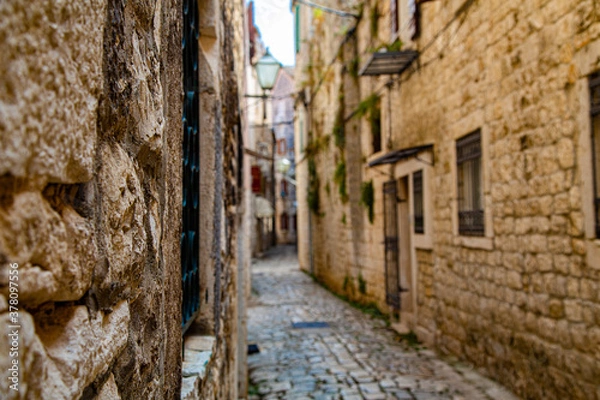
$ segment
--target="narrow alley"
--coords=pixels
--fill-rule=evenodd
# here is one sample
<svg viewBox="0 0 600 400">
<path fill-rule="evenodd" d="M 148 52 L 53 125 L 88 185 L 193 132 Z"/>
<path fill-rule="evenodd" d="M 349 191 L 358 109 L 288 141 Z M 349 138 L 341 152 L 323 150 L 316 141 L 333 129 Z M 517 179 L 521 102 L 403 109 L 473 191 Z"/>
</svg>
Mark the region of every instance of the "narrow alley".
<svg viewBox="0 0 600 400">
<path fill-rule="evenodd" d="M 433 352 L 413 343 L 403 342 L 396 333 L 387 327 L 384 320 L 372 317 L 342 301 L 316 283 L 299 269 L 294 246 L 281 246 L 270 250 L 262 259 L 255 260 L 252 266 L 252 294 L 249 306 L 249 343 L 257 345 L 259 352 L 249 356 L 250 385 L 249 399 L 509 399 L 516 398 L 502 387 L 478 374 L 468 365 L 450 360 L 442 361 Z"/>
</svg>

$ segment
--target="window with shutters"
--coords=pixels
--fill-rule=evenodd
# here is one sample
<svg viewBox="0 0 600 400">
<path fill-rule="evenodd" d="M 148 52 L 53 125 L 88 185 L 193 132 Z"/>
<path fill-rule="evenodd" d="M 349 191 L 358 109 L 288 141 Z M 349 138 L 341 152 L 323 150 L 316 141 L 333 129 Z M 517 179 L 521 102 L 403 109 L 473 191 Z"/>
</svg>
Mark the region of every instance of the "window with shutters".
<svg viewBox="0 0 600 400">
<path fill-rule="evenodd" d="M 421 20 L 421 3 L 422 3 L 428 0 L 390 0 L 390 25 L 391 39 L 394 40 L 397 38 L 404 41 L 410 40 L 414 40 L 420 36 Z"/>
<path fill-rule="evenodd" d="M 456 141 L 457 167 L 458 220 L 459 224 L 459 234 L 467 236 L 484 236 L 483 182 L 482 167 L 481 136 L 479 129 L 474 132 Z"/>
<path fill-rule="evenodd" d="M 424 233 L 424 214 L 423 179 L 423 171 L 421 170 L 413 173 L 413 199 L 414 231 L 415 233 L 422 234 Z"/>
</svg>

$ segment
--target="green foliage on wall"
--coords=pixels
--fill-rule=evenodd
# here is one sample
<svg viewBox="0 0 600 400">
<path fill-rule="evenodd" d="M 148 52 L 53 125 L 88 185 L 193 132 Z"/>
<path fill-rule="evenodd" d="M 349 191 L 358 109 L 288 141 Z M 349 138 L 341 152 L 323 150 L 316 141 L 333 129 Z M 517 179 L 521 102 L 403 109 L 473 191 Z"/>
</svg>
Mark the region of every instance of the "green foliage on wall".
<svg viewBox="0 0 600 400">
<path fill-rule="evenodd" d="M 402 47 L 402 42 L 399 40 L 401 39 L 396 39 L 394 42 L 385 46 L 387 51 L 390 52 L 396 52 L 401 51 Z"/>
<path fill-rule="evenodd" d="M 319 210 L 320 206 L 319 201 L 319 188 L 320 184 L 318 175 L 316 169 L 316 165 L 313 157 L 308 157 L 308 165 L 309 179 L 307 191 L 307 200 L 309 208 L 315 215 L 319 215 Z"/>
<path fill-rule="evenodd" d="M 367 283 L 365 279 L 363 278 L 362 273 L 359 272 L 358 279 L 358 288 L 360 293 L 362 294 L 366 294 L 366 287 Z"/>
<path fill-rule="evenodd" d="M 344 278 L 342 289 L 345 293 L 349 292 L 353 294 L 354 294 L 355 289 L 354 288 L 354 283 L 353 278 L 347 275 Z"/>
<path fill-rule="evenodd" d="M 353 307 L 366 314 L 371 316 L 373 318 L 384 320 L 388 327 L 390 323 L 388 314 L 381 312 L 375 302 L 366 303 L 352 300 L 346 295 L 341 294 L 334 291 L 325 283 L 320 281 L 313 275 L 305 271 L 302 271 L 312 277 L 314 281 L 330 292 L 335 296 L 344 301 L 349 303 Z M 353 278 L 346 275 L 343 288 L 347 294 L 349 290 L 354 295 L 354 287 Z"/>
<path fill-rule="evenodd" d="M 377 38 L 378 34 L 379 26 L 379 18 L 380 16 L 377 4 L 377 2 L 371 7 L 370 18 L 370 30 L 371 38 Z"/>
<path fill-rule="evenodd" d="M 352 59 L 351 59 L 348 65 L 348 71 L 349 73 L 354 79 L 358 79 L 359 67 L 360 62 L 360 58 L 358 56 Z"/>
<path fill-rule="evenodd" d="M 347 224 L 346 215 L 346 213 L 343 213 L 341 220 L 341 222 L 345 225 Z"/>
<path fill-rule="evenodd" d="M 304 151 L 307 157 L 313 157 L 320 153 L 321 151 L 326 150 L 329 145 L 331 139 L 331 135 L 325 135 L 318 138 L 311 140 L 305 147 Z M 309 133 L 309 137 L 312 135 Z"/>
<path fill-rule="evenodd" d="M 361 195 L 360 204 L 364 206 L 367 210 L 370 223 L 373 224 L 374 220 L 374 189 L 373 182 L 372 180 L 362 183 L 361 188 Z"/>
<path fill-rule="evenodd" d="M 338 186 L 338 190 L 342 203 L 348 202 L 349 198 L 347 191 L 346 178 L 346 165 L 344 160 L 341 160 L 337 165 L 334 174 L 333 180 Z"/>
<path fill-rule="evenodd" d="M 380 98 L 379 94 L 374 93 L 369 96 L 361 101 L 358 106 L 355 112 L 355 116 L 360 118 L 366 115 L 371 115 L 373 111 L 377 109 Z"/>
<path fill-rule="evenodd" d="M 344 96 L 343 85 L 340 85 L 338 100 L 338 107 L 336 115 L 332 132 L 332 136 L 334 137 L 334 142 L 336 146 L 342 151 L 345 146 L 345 139 L 344 116 L 345 112 L 344 101 Z"/>
</svg>

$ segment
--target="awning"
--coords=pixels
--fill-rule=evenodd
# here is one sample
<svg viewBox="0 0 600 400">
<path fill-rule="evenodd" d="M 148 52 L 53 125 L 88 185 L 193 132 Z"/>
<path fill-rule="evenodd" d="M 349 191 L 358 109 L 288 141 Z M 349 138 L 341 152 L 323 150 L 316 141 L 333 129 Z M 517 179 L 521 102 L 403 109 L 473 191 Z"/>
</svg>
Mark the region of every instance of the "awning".
<svg viewBox="0 0 600 400">
<path fill-rule="evenodd" d="M 366 63 L 361 69 L 359 73 L 360 76 L 373 75 L 385 75 L 400 74 L 405 71 L 418 56 L 418 52 L 413 50 L 405 50 L 403 51 L 397 51 L 379 52 L 373 53 Z"/>
<path fill-rule="evenodd" d="M 404 159 L 412 157 L 425 150 L 433 149 L 433 144 L 429 144 L 415 147 L 391 151 L 382 156 L 375 159 L 368 163 L 368 166 L 371 167 L 386 164 L 392 164 Z"/>
<path fill-rule="evenodd" d="M 254 197 L 255 213 L 255 218 L 268 218 L 273 217 L 274 213 L 273 207 L 271 203 L 266 198 L 259 196 Z"/>
</svg>

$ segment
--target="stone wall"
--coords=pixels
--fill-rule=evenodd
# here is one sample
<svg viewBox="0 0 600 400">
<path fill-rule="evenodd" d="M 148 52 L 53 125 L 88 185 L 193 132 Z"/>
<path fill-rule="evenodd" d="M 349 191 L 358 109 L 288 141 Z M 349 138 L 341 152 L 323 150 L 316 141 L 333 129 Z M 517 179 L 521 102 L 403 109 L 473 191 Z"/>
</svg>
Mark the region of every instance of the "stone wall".
<svg viewBox="0 0 600 400">
<path fill-rule="evenodd" d="M 419 58 L 405 74 L 395 78 L 389 93 L 385 85 L 390 76 L 352 78 L 356 63 L 362 66 L 374 47 L 391 42 L 388 2 L 365 2 L 356 30 L 346 34 L 338 16 L 315 13 L 302 7 L 302 18 L 311 20 L 313 36 L 307 26 L 297 71 L 313 96 L 307 110 L 316 150 L 314 157 L 319 183 L 320 210 L 312 229 L 315 274 L 333 289 L 363 301 L 375 301 L 385 310 L 382 184 L 417 169 L 428 169 L 431 206 L 424 213 L 433 223 L 427 244 L 411 234 L 412 269 L 416 277 L 416 308 L 410 325 L 428 345 L 471 361 L 524 398 L 550 399 L 557 398 L 600 399 L 597 383 L 600 379 L 600 296 L 600 255 L 594 229 L 593 178 L 588 75 L 600 69 L 600 10 L 596 1 L 456 1 L 423 3 L 421 36 L 414 41 L 404 38 L 403 48 L 419 50 Z M 482 238 L 458 235 L 456 164 L 456 139 L 481 128 L 485 233 Z M 348 187 L 348 203 L 342 201 L 332 177 L 342 157 L 333 135 L 340 91 L 344 92 L 346 183 Z M 389 167 L 367 168 L 367 163 L 391 150 L 402 149 L 433 143 L 433 165 L 406 160 Z M 356 117 L 357 103 L 374 93 L 381 97 L 382 151 L 373 155 L 368 117 Z M 358 182 L 372 181 L 375 189 L 374 223 L 369 222 L 357 199 Z M 357 291 L 359 274 L 366 292 Z M 351 152 L 358 145 L 360 157 L 352 157 Z M 357 47 L 350 53 L 348 49 L 354 39 Z"/>
<path fill-rule="evenodd" d="M 381 306 L 385 301 L 385 282 L 382 273 L 383 253 L 378 250 L 383 238 L 383 221 L 381 204 L 374 203 L 374 220 L 370 222 L 367 208 L 361 204 L 361 186 L 372 179 L 380 187 L 386 176 L 366 176 L 363 164 L 365 157 L 361 134 L 367 123 L 364 118 L 348 118 L 349 114 L 359 105 L 363 84 L 357 76 L 349 73 L 345 62 L 356 58 L 359 50 L 359 41 L 353 32 L 347 33 L 353 25 L 353 19 L 315 12 L 307 7 L 300 7 L 303 39 L 301 52 L 297 55 L 296 80 L 297 90 L 304 90 L 307 94 L 301 103 L 296 104 L 297 113 L 304 113 L 304 150 L 296 140 L 296 150 L 298 182 L 298 211 L 299 259 L 301 268 L 309 272 L 312 259 L 314 275 L 331 288 L 353 299 L 367 303 L 376 301 Z M 306 204 L 307 189 L 311 181 L 318 182 L 318 209 L 312 208 Z M 343 125 L 342 139 L 337 141 L 333 130 Z M 313 160 L 315 165 L 314 174 L 310 177 L 308 164 Z M 357 12 L 351 5 L 346 5 L 340 9 Z M 343 115 L 346 123 L 340 124 L 336 115 Z M 312 229 L 308 228 L 308 216 L 311 212 Z M 298 132 L 301 127 L 297 123 L 295 128 Z M 345 169 L 345 176 L 339 172 Z"/>
<path fill-rule="evenodd" d="M 443 38 L 422 55 L 422 64 L 431 63 L 431 67 L 423 68 L 404 85 L 398 101 L 403 104 L 403 125 L 409 125 L 410 116 L 425 112 L 436 104 L 442 116 L 426 130 L 437 146 L 435 171 L 436 186 L 434 218 L 437 240 L 433 282 L 438 314 L 434 332 L 437 347 L 466 357 L 477 365 L 486 367 L 492 376 L 511 385 L 519 395 L 534 398 L 599 398 L 600 356 L 598 322 L 599 299 L 597 295 L 599 259 L 586 254 L 586 237 L 583 225 L 585 206 L 593 198 L 583 198 L 581 193 L 592 167 L 578 145 L 581 137 L 590 142 L 590 127 L 577 123 L 580 118 L 589 118 L 589 99 L 580 89 L 587 86 L 587 75 L 600 67 L 597 63 L 583 62 L 584 54 L 591 52 L 598 56 L 599 13 L 592 1 L 548 1 L 537 4 L 474 4 L 465 11 L 465 21 L 460 28 L 450 28 L 455 34 L 453 41 L 443 46 Z M 454 140 L 480 127 L 483 135 L 484 189 L 487 230 L 482 242 L 470 242 L 457 235 L 456 208 L 440 193 L 455 193 Z M 430 40 L 434 30 L 424 28 L 429 24 L 436 27 L 441 10 L 435 7 L 423 7 L 424 42 Z M 440 104 L 434 93 L 447 93 L 447 99 Z M 425 312 L 420 319 L 423 325 L 433 327 Z M 407 102 L 408 97 L 419 98 L 418 102 Z M 442 51 L 445 59 L 437 60 Z"/>
<path fill-rule="evenodd" d="M 205 333 L 214 335 L 216 339 L 212 355 L 195 399 L 235 399 L 246 394 L 238 394 L 238 368 L 241 369 L 239 379 L 245 379 L 245 368 L 238 363 L 245 361 L 239 355 L 247 349 L 246 336 L 244 325 L 238 325 L 238 315 L 246 310 L 239 307 L 240 295 L 244 295 L 243 291 L 238 292 L 238 285 L 244 286 L 244 268 L 248 268 L 245 251 L 238 250 L 245 235 L 238 235 L 238 227 L 242 226 L 243 206 L 243 171 L 241 163 L 241 126 L 240 99 L 242 83 L 238 77 L 243 76 L 242 32 L 243 4 L 232 2 L 215 3 L 215 25 L 222 24 L 222 31 L 218 31 L 215 41 L 201 39 L 202 49 L 210 65 L 215 61 L 211 58 L 218 54 L 217 70 L 210 69 L 215 81 L 201 83 L 201 93 L 207 97 L 214 94 L 216 101 L 203 103 L 214 107 L 214 113 L 205 113 L 201 120 L 201 131 L 206 130 L 206 139 L 211 142 L 207 148 L 214 148 L 215 159 L 202 161 L 200 166 L 205 165 L 210 177 L 201 182 L 203 192 L 212 194 L 214 213 L 201 217 L 201 223 L 207 220 L 206 240 L 201 245 L 209 254 L 205 271 L 209 283 L 201 284 L 201 293 L 207 295 L 205 304 L 201 308 L 200 326 L 206 327 Z"/>
<path fill-rule="evenodd" d="M 0 46 L 4 50 L 0 66 L 0 247 L 1 274 L 0 317 L 3 327 L 10 324 L 8 276 L 12 265 L 19 265 L 19 393 L 1 384 L 1 398 L 177 398 L 180 392 L 182 355 L 180 262 L 182 133 L 181 80 L 181 0 L 134 2 L 103 0 L 88 2 L 35 1 L 7 1 L 0 5 Z M 211 311 L 202 317 L 208 332 L 216 337 L 216 350 L 201 390 L 222 399 L 237 398 L 237 273 L 239 257 L 236 237 L 241 213 L 241 166 L 238 160 L 239 127 L 237 67 L 240 57 L 241 33 L 231 23 L 241 16 L 241 5 L 228 2 L 213 18 L 224 52 L 213 58 L 218 91 L 213 103 L 219 112 L 215 141 L 203 154 L 212 154 L 214 177 L 211 193 L 203 194 L 203 217 L 211 222 L 210 253 L 202 255 L 201 266 L 213 284 L 201 309 Z M 0 378 L 7 383 L 12 361 L 6 334 L 0 342 Z M 215 33 L 204 19 L 204 34 Z"/>
<path fill-rule="evenodd" d="M 1 5 L 3 42 L 1 109 L 3 113 L 0 138 L 2 190 L 0 253 L 5 277 L 8 263 L 19 264 L 20 376 L 20 395 L 32 398 L 67 398 L 92 397 L 105 390 L 116 390 L 123 397 L 172 397 L 178 393 L 181 338 L 178 318 L 180 306 L 178 272 L 178 236 L 164 233 L 179 231 L 181 189 L 169 182 L 180 182 L 180 123 L 168 117 L 181 114 L 179 102 L 168 103 L 164 87 L 180 87 L 179 56 L 170 63 L 170 71 L 161 71 L 161 64 L 179 38 L 178 21 L 167 11 L 171 5 L 129 4 L 119 1 L 83 3 L 25 2 L 14 1 Z M 2 378 L 6 383 L 9 359 L 6 338 L 2 342 Z M 17 393 L 2 386 L 4 398 L 17 398 Z M 2 319 L 8 320 L 4 286 Z"/>
</svg>

